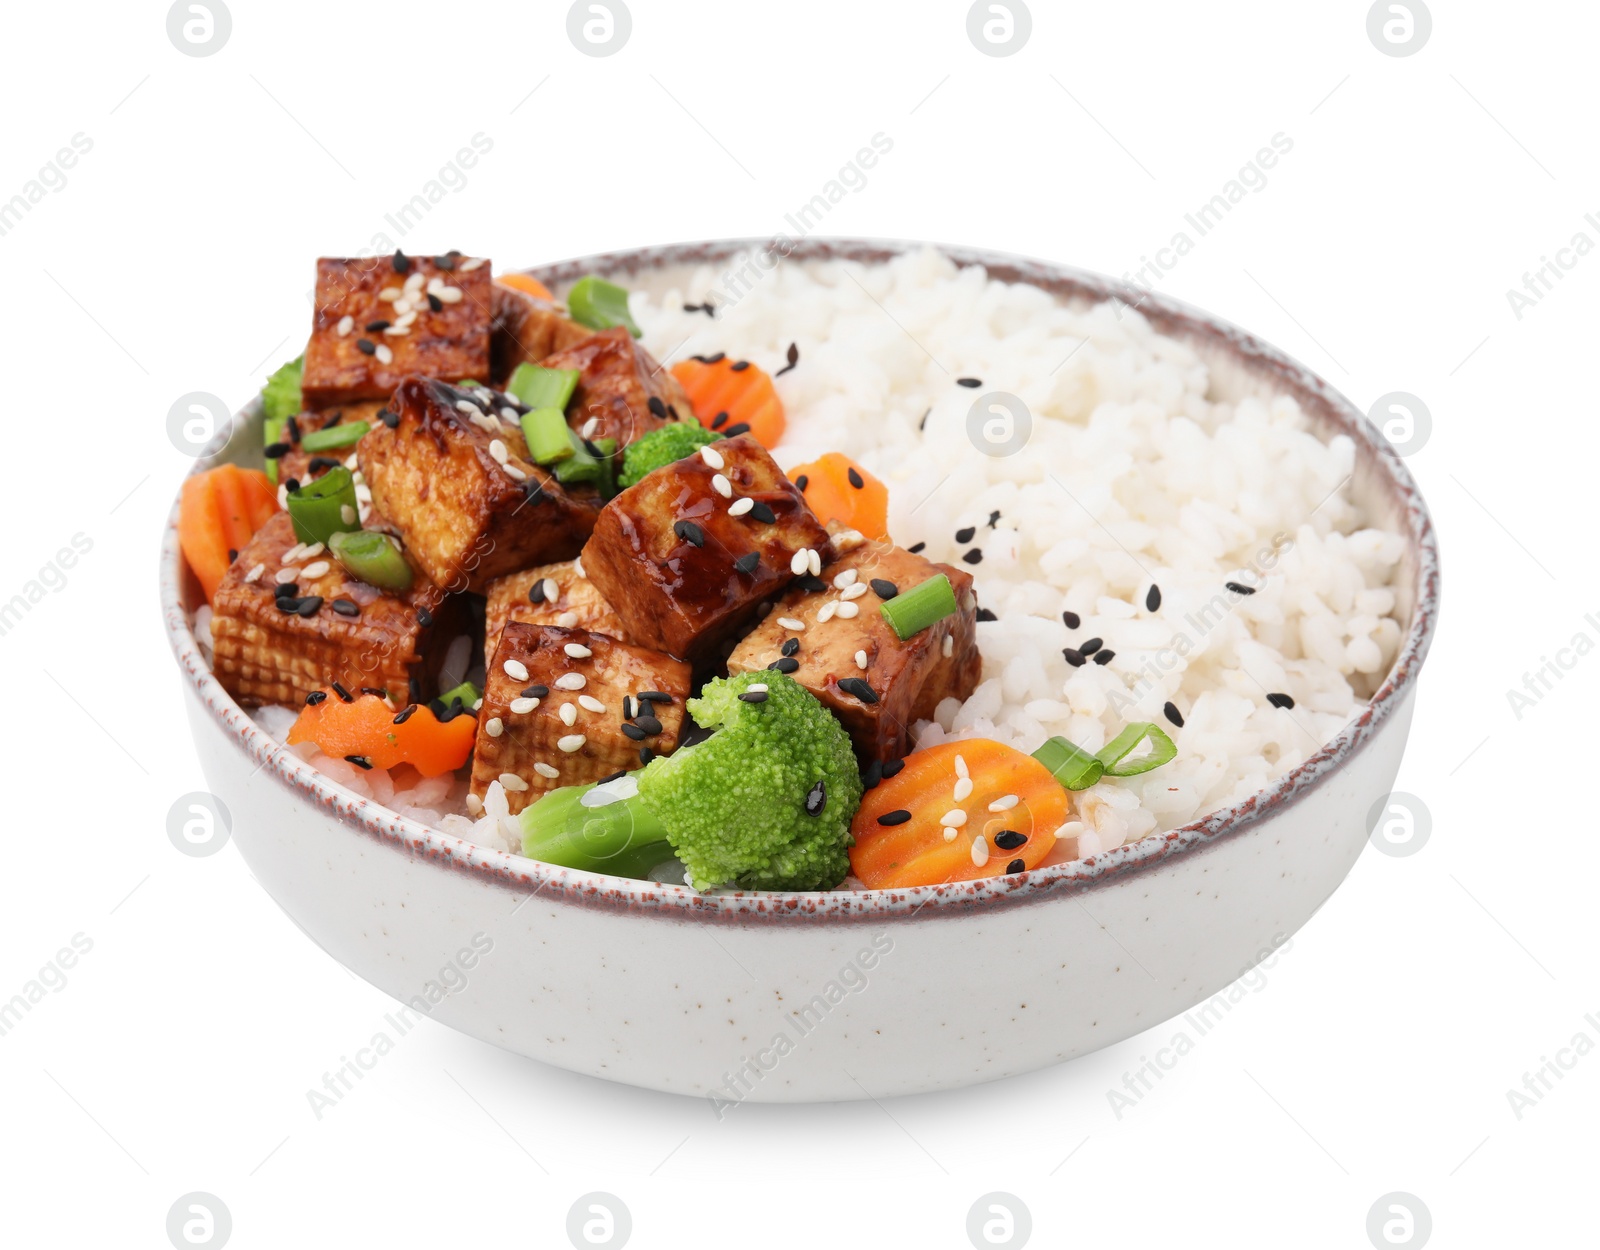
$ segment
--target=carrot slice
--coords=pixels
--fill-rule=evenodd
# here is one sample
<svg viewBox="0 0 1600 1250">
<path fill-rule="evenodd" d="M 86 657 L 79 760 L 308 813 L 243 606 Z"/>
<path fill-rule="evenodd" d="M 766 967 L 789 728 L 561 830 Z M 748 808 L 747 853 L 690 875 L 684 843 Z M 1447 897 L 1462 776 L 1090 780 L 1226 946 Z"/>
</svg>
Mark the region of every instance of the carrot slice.
<svg viewBox="0 0 1600 1250">
<path fill-rule="evenodd" d="M 800 487 L 811 510 L 819 521 L 837 520 L 872 539 L 887 537 L 888 490 L 885 484 L 843 453 L 826 453 L 816 461 L 790 469 L 788 476 Z"/>
<path fill-rule="evenodd" d="M 992 740 L 970 739 L 942 744 L 907 756 L 900 771 L 867 792 L 851 826 L 856 842 L 849 854 L 853 873 L 871 889 L 894 889 L 972 880 L 1036 868 L 1053 849 L 1058 829 L 1069 819 L 1070 801 L 1066 791 L 1042 763 L 1012 748 Z M 965 799 L 955 797 L 961 774 L 958 758 L 966 770 L 972 786 Z M 961 813 L 961 823 L 948 825 L 943 821 L 953 813 Z"/>
<path fill-rule="evenodd" d="M 775 447 L 787 427 L 784 409 L 770 376 L 756 365 L 723 357 L 712 364 L 692 357 L 672 366 L 671 372 L 684 388 L 696 417 L 703 425 L 722 433 L 741 424 L 749 425 L 749 434 L 766 448 Z"/>
<path fill-rule="evenodd" d="M 379 769 L 408 765 L 425 777 L 433 777 L 460 767 L 471 754 L 476 734 L 476 718 L 462 714 L 441 723 L 429 708 L 417 705 L 403 721 L 396 723 L 397 712 L 380 696 L 366 693 L 346 702 L 330 689 L 323 690 L 324 699 L 305 706 L 286 739 L 290 745 L 311 740 L 327 755 L 343 758 L 357 755 Z"/>
<path fill-rule="evenodd" d="M 178 532 L 184 556 L 210 602 L 233 557 L 228 553 L 242 550 L 258 527 L 276 510 L 276 495 L 264 474 L 255 470 L 243 470 L 229 463 L 187 478 L 181 491 Z"/>
<path fill-rule="evenodd" d="M 556 302 L 554 295 L 543 283 L 529 275 L 518 273 L 507 273 L 496 276 L 495 281 L 534 297 L 552 303 Z"/>
</svg>

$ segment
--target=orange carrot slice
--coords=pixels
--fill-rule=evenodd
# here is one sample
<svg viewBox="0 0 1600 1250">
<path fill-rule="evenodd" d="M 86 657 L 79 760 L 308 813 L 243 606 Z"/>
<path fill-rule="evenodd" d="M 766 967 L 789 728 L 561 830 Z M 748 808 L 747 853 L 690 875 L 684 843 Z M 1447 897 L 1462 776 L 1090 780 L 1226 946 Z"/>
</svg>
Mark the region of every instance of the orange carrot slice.
<svg viewBox="0 0 1600 1250">
<path fill-rule="evenodd" d="M 1041 762 L 993 740 L 969 739 L 946 743 L 907 756 L 900 771 L 867 792 L 851 826 L 856 842 L 849 854 L 853 873 L 871 889 L 891 889 L 950 883 L 1003 875 L 1037 867 L 1053 848 L 1059 828 L 1069 818 L 1070 802 L 1066 791 Z M 964 798 L 955 798 L 961 786 L 963 766 L 972 785 Z"/>
<path fill-rule="evenodd" d="M 277 509 L 275 492 L 263 473 L 226 464 L 185 479 L 180 498 L 179 539 L 185 558 L 210 602 L 232 559 L 229 553 L 242 550 L 258 527 Z"/>
<path fill-rule="evenodd" d="M 784 410 L 770 376 L 756 365 L 743 361 L 733 361 L 725 357 L 712 363 L 692 358 L 673 365 L 671 372 L 684 388 L 697 419 L 705 426 L 724 434 L 741 424 L 749 425 L 749 434 L 766 448 L 775 447 L 787 427 Z"/>
<path fill-rule="evenodd" d="M 885 484 L 843 453 L 828 453 L 811 463 L 795 467 L 787 474 L 801 489 L 811 510 L 820 522 L 837 520 L 872 539 L 887 537 L 888 490 Z"/>
<path fill-rule="evenodd" d="M 556 302 L 554 295 L 543 283 L 529 275 L 518 273 L 507 273 L 496 276 L 495 281 L 534 297 L 552 303 Z"/>
<path fill-rule="evenodd" d="M 463 713 L 441 723 L 429 708 L 418 705 L 407 715 L 394 711 L 384 698 L 366 693 L 346 702 L 333 690 L 325 688 L 323 700 L 305 706 L 286 739 L 290 745 L 311 740 L 326 754 L 337 758 L 360 757 L 378 769 L 409 765 L 424 777 L 433 777 L 460 767 L 471 754 L 476 732 L 476 719 Z M 398 714 L 406 717 L 396 724 Z"/>
</svg>

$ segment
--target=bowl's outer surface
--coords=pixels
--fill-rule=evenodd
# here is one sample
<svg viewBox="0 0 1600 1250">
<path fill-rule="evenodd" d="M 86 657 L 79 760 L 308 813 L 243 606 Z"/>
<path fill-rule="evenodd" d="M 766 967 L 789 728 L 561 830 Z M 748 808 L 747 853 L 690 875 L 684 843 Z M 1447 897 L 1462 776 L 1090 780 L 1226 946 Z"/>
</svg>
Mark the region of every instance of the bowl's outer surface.
<svg viewBox="0 0 1600 1250">
<path fill-rule="evenodd" d="M 162 557 L 163 609 L 189 694 L 186 704 L 207 783 L 232 809 L 232 834 L 255 876 L 298 925 L 332 956 L 405 1004 L 385 1026 L 392 1033 L 423 1014 L 508 1049 L 579 1072 L 728 1102 L 849 1100 L 952 1088 L 1036 1069 L 1120 1040 L 1207 1000 L 1295 933 L 1341 882 L 1366 842 L 1368 811 L 1394 784 L 1438 607 L 1438 558 L 1430 521 L 1413 483 L 1393 451 L 1340 395 L 1280 353 L 1203 314 L 1090 275 L 1013 257 L 943 248 L 954 259 L 1073 298 L 1123 297 L 1163 329 L 1188 339 L 1250 383 L 1293 394 L 1323 429 L 1352 436 L 1358 447 L 1357 491 L 1408 536 L 1411 626 L 1394 669 L 1371 703 L 1329 746 L 1261 794 L 1182 829 L 1080 863 L 958 887 L 868 894 L 699 896 L 680 888 L 570 872 L 469 845 L 400 818 L 336 786 L 263 735 L 216 684 L 194 644 L 183 609 L 193 596 L 170 525 Z M 572 261 L 532 271 L 554 284 L 594 271 L 628 275 L 726 258 L 764 240 L 666 247 Z M 914 244 L 816 239 L 789 248 L 791 257 L 881 260 Z M 260 436 L 244 422 L 220 456 L 247 458 Z"/>
</svg>

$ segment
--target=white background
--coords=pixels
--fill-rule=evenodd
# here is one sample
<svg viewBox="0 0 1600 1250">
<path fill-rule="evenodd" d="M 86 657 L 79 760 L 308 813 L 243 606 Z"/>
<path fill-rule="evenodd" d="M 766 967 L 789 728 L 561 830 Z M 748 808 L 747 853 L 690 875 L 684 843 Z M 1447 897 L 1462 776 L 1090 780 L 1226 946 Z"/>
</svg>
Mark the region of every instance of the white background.
<svg viewBox="0 0 1600 1250">
<path fill-rule="evenodd" d="M 1032 40 L 1008 59 L 980 55 L 965 35 L 965 3 L 634 3 L 631 42 L 607 60 L 581 56 L 566 37 L 564 3 L 233 1 L 231 39 L 212 57 L 179 55 L 157 2 L 7 6 L 0 201 L 18 191 L 80 131 L 94 147 L 1 242 L 8 443 L 0 599 L 10 598 L 79 532 L 93 549 L 0 643 L 9 693 L 8 774 L 15 799 L 0 884 L 0 999 L 15 993 L 79 932 L 94 948 L 0 1043 L 0 1242 L 166 1247 L 165 1213 L 180 1194 L 203 1189 L 228 1204 L 235 1246 L 564 1245 L 567 1207 L 588 1190 L 615 1193 L 633 1212 L 633 1245 L 964 1246 L 967 1208 L 994 1189 L 1028 1205 L 1037 1245 L 1365 1246 L 1367 1211 L 1381 1194 L 1407 1190 L 1431 1209 L 1437 1246 L 1586 1242 L 1600 1101 L 1600 1055 L 1588 1055 L 1519 1120 L 1506 1093 L 1580 1031 L 1600 1042 L 1595 916 L 1592 717 L 1600 659 L 1585 659 L 1519 720 L 1505 694 L 1600 610 L 1592 572 L 1596 256 L 1518 320 L 1505 294 L 1600 211 L 1592 90 L 1593 5 L 1435 3 L 1432 38 L 1416 56 L 1382 56 L 1366 36 L 1366 3 L 1034 3 Z M 1137 267 L 1279 131 L 1294 150 L 1160 285 L 1282 344 L 1365 407 L 1385 391 L 1414 391 L 1433 411 L 1432 441 L 1410 459 L 1443 536 L 1446 606 L 1400 783 L 1432 812 L 1432 841 L 1408 859 L 1365 852 L 1348 881 L 1231 1014 L 1120 1120 L 1106 1093 L 1175 1032 L 1170 1024 L 1058 1069 L 949 1095 L 815 1108 L 746 1106 L 720 1124 L 702 1102 L 617 1087 L 543 1067 L 424 1022 L 320 1123 L 305 1094 L 368 1038 L 392 1003 L 314 947 L 252 881 L 235 849 L 197 860 L 173 850 L 164 817 L 178 795 L 203 788 L 158 619 L 154 574 L 160 530 L 185 465 L 163 432 L 169 405 L 190 390 L 241 403 L 305 338 L 313 257 L 354 253 L 477 132 L 494 147 L 405 244 L 410 251 L 470 250 L 510 267 L 639 243 L 773 232 L 878 130 L 895 146 L 825 229 L 986 245 L 1121 274 Z"/>
</svg>

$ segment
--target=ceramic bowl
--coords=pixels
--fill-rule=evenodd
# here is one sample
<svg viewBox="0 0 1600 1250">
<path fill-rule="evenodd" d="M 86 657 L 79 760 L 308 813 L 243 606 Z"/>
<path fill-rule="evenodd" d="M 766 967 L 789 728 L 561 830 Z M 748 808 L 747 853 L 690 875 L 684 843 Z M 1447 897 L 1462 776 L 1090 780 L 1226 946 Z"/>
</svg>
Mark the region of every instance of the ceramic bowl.
<svg viewBox="0 0 1600 1250">
<path fill-rule="evenodd" d="M 634 1085 L 716 1099 L 719 1112 L 742 1101 L 813 1101 L 876 1098 L 956 1087 L 1028 1072 L 1111 1044 L 1207 1000 L 1297 931 L 1341 883 L 1369 837 L 1369 809 L 1393 787 L 1438 606 L 1438 553 L 1429 515 L 1412 479 L 1388 443 L 1338 392 L 1282 353 L 1210 315 L 1088 273 L 1006 255 L 941 247 L 959 265 L 983 265 L 993 277 L 1034 284 L 1069 300 L 1126 299 L 1163 331 L 1189 341 L 1211 366 L 1214 394 L 1290 393 L 1324 434 L 1348 434 L 1358 449 L 1352 492 L 1373 514 L 1408 539 L 1398 612 L 1406 631 L 1395 665 L 1369 704 L 1330 744 L 1264 791 L 1183 828 L 1078 862 L 974 883 L 902 891 L 700 895 L 684 888 L 560 869 L 458 841 L 345 791 L 262 733 L 212 678 L 187 623 L 198 592 L 180 557 L 173 518 L 164 539 L 161 573 L 164 619 L 183 679 L 195 745 L 210 788 L 232 811 L 232 837 L 260 884 L 325 952 L 398 1000 L 396 1028 L 423 1016 L 548 1064 Z M 553 287 L 594 271 L 643 287 L 686 265 L 721 262 L 769 240 L 730 240 L 611 253 L 531 270 Z M 791 259 L 851 258 L 874 264 L 917 244 L 830 239 L 784 243 Z M 259 464 L 259 412 L 246 410 L 215 457 Z"/>
</svg>

